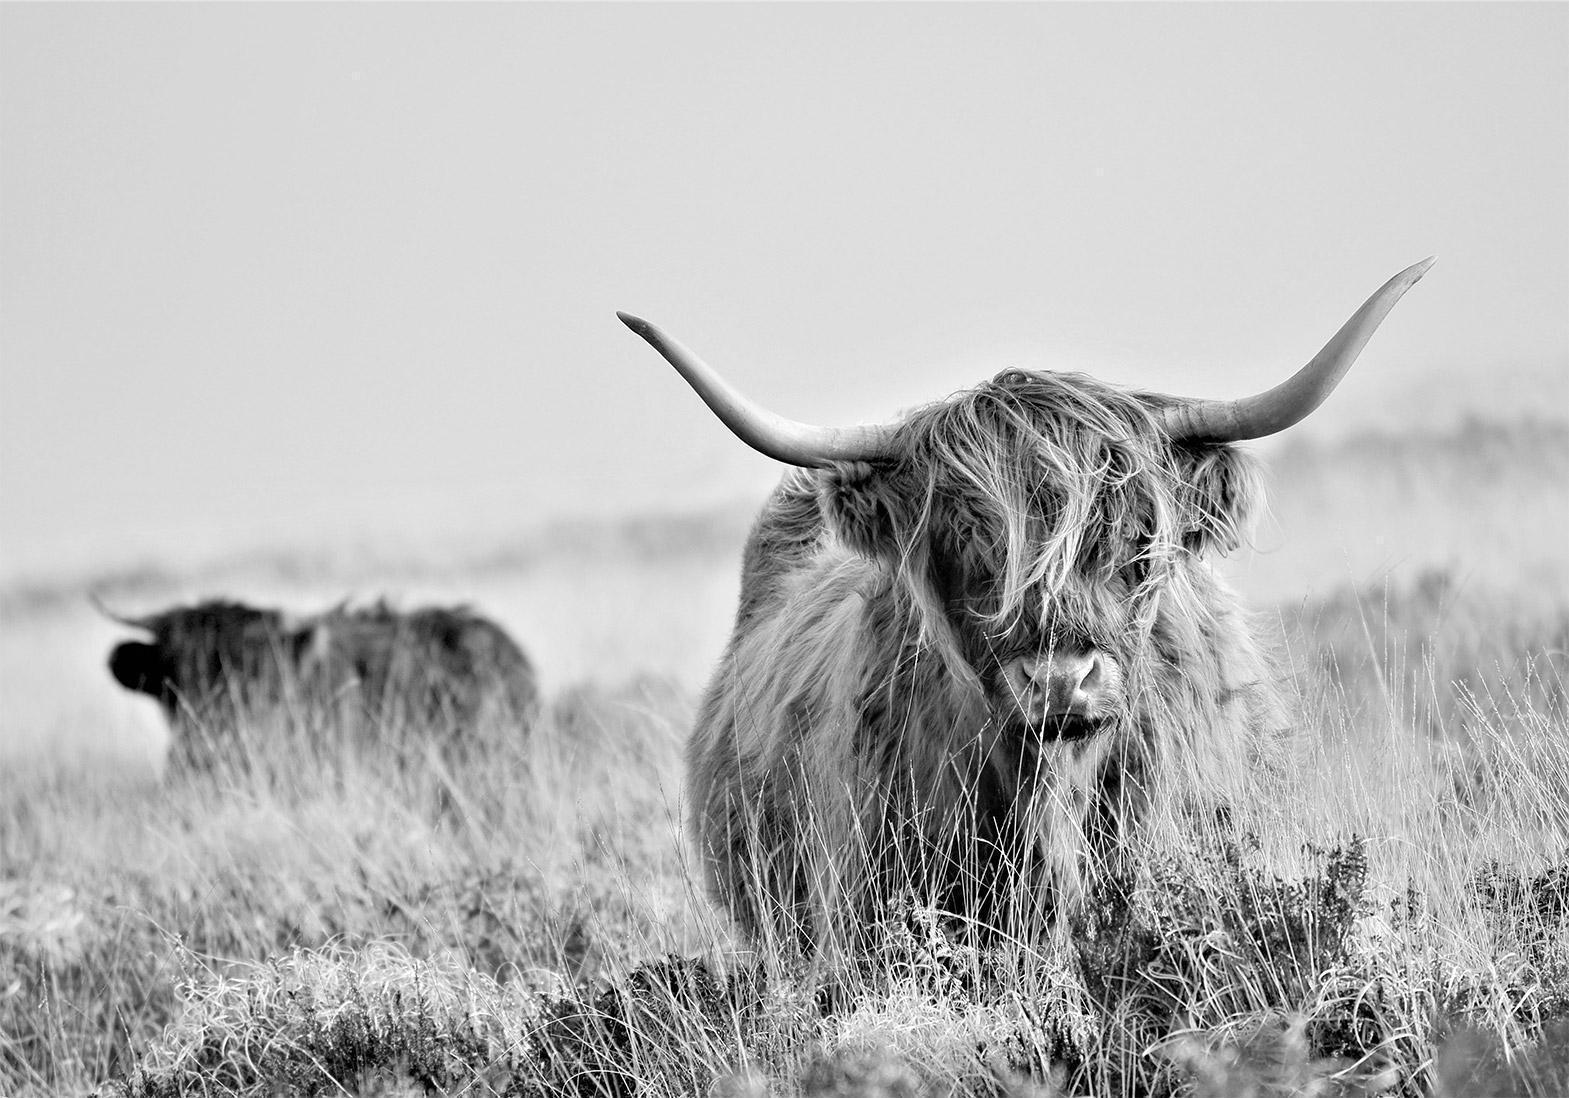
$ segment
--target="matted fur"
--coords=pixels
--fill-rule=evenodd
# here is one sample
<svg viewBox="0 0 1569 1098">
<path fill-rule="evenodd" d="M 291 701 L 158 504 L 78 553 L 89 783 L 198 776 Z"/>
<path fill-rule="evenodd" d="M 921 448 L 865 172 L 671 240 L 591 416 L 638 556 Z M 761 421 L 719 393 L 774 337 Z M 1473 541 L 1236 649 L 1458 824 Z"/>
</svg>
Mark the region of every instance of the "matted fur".
<svg viewBox="0 0 1569 1098">
<path fill-rule="evenodd" d="M 383 602 L 357 608 L 343 605 L 303 619 L 290 619 L 277 610 L 218 600 L 165 610 L 135 623 L 152 634 L 151 641 L 120 643 L 111 654 L 109 667 L 120 684 L 159 698 L 174 726 L 176 757 L 189 765 L 209 762 L 192 746 L 194 721 L 208 747 L 268 710 L 286 710 L 313 727 L 354 727 L 372 740 L 389 729 L 435 730 L 462 736 L 489 719 L 527 726 L 538 706 L 534 667 L 501 627 L 465 607 L 429 607 L 403 612 Z"/>
<path fill-rule="evenodd" d="M 908 414 L 899 426 L 892 460 L 787 473 L 755 523 L 746 551 L 736 627 L 705 698 L 689 748 L 691 820 L 713 895 L 750 937 L 800 949 L 862 948 L 864 930 L 903 896 L 948 910 L 987 934 L 1030 934 L 1081 899 L 1087 877 L 1121 857 L 1143 823 L 1157 813 L 1222 807 L 1277 722 L 1271 675 L 1234 598 L 1201 558 L 1239 545 L 1259 490 L 1253 460 L 1231 446 L 1174 444 L 1157 425 L 1161 397 L 1121 391 L 1081 375 L 1010 370 L 977 388 Z M 1106 653 L 1115 671 L 1099 731 L 1079 739 L 1054 739 L 1023 719 L 1001 675 L 1006 661 L 1070 644 Z"/>
</svg>

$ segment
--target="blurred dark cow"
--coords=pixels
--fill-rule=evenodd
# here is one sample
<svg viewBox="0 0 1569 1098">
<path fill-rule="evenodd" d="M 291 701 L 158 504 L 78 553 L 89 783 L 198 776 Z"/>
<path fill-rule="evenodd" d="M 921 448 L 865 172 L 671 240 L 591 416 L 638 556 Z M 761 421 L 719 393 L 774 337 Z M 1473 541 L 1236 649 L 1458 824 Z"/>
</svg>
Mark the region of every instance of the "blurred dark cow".
<svg viewBox="0 0 1569 1098">
<path fill-rule="evenodd" d="M 743 557 L 739 608 L 730 642 L 707 692 L 688 748 L 690 819 L 712 893 L 749 935 L 791 948 L 866 950 L 870 925 L 904 899 L 934 906 L 984 934 L 1028 934 L 1074 910 L 1089 885 L 1161 819 L 1212 817 L 1244 790 L 1242 780 L 1281 725 L 1272 674 L 1235 597 L 1204 561 L 1239 546 L 1260 496 L 1257 465 L 1231 443 L 1266 436 L 1299 422 L 1328 396 L 1389 310 L 1432 261 L 1390 279 L 1305 368 L 1272 390 L 1230 402 L 1123 391 L 1080 374 L 1007 370 L 985 383 L 876 427 L 820 428 L 786 420 L 751 403 L 684 347 L 641 318 L 619 315 L 676 368 L 727 426 L 751 447 L 792 466 L 757 519 Z"/>
<path fill-rule="evenodd" d="M 351 722 L 366 730 L 368 740 L 409 729 L 461 739 L 485 721 L 502 721 L 526 728 L 538 707 L 535 673 L 527 657 L 499 626 L 465 608 L 429 607 L 401 613 L 382 602 L 361 609 L 342 606 L 303 619 L 235 602 L 208 601 L 139 618 L 114 619 L 150 634 L 150 640 L 122 642 L 111 651 L 108 668 L 124 687 L 159 698 L 176 730 L 175 758 L 193 764 L 209 753 L 196 740 L 220 742 L 237 722 L 282 708 L 315 724 Z"/>
</svg>

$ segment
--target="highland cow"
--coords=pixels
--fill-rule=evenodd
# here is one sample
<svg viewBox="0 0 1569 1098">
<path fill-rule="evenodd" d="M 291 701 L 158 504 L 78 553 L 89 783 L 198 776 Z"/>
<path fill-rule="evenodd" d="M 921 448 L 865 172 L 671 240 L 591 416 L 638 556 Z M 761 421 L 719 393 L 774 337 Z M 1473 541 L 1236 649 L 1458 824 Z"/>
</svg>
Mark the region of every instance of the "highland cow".
<svg viewBox="0 0 1569 1098">
<path fill-rule="evenodd" d="M 209 763 L 215 746 L 262 714 L 284 711 L 314 728 L 351 726 L 371 742 L 403 737 L 406 732 L 460 742 L 488 722 L 527 728 L 537 707 L 535 673 L 527 657 L 499 626 L 465 608 L 429 607 L 401 613 L 382 602 L 363 608 L 338 607 L 303 619 L 234 602 L 210 601 L 139 618 L 114 619 L 150 635 L 150 640 L 122 642 L 112 650 L 108 666 L 119 684 L 159 699 L 175 732 L 175 757 L 185 763 Z"/>
<path fill-rule="evenodd" d="M 1256 462 L 1232 443 L 1276 433 L 1306 417 L 1328 396 L 1395 302 L 1429 268 L 1430 259 L 1390 279 L 1305 368 L 1269 391 L 1229 402 L 1121 390 L 1080 374 L 1008 369 L 976 387 L 878 426 L 820 428 L 786 420 L 747 401 L 691 352 L 640 318 L 619 316 L 676 368 L 727 426 L 753 448 L 791 466 L 756 521 L 745 549 L 735 629 L 701 706 L 688 749 L 690 822 L 712 896 L 749 937 L 795 950 L 867 949 L 872 927 L 903 899 L 934 906 L 984 936 L 1029 935 L 1073 912 L 1090 884 L 1125 857 L 1156 811 L 1222 813 L 1281 723 L 1275 678 L 1235 596 L 1206 563 L 1242 543 L 1261 492 Z"/>
</svg>

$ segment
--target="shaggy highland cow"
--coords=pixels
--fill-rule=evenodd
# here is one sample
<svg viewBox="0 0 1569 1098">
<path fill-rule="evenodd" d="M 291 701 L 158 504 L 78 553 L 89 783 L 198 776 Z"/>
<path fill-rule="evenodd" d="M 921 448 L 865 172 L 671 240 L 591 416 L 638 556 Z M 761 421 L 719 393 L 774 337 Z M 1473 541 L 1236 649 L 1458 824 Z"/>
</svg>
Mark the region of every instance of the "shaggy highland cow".
<svg viewBox="0 0 1569 1098">
<path fill-rule="evenodd" d="M 1273 676 L 1234 596 L 1204 561 L 1239 546 L 1260 495 L 1256 463 L 1231 443 L 1269 435 L 1302 420 L 1328 396 L 1394 303 L 1428 269 L 1431 259 L 1390 279 L 1303 370 L 1271 390 L 1237 401 L 1196 400 L 1117 389 L 1080 374 L 1007 370 L 985 383 L 881 426 L 821 428 L 788 421 L 750 403 L 689 351 L 640 318 L 620 318 L 661 353 L 743 442 L 797 469 L 787 473 L 756 521 L 743 557 L 739 608 L 732 636 L 701 707 L 688 750 L 690 820 L 712 895 L 751 937 L 802 950 L 865 950 L 868 930 L 903 897 L 947 911 L 981 935 L 1028 935 L 1074 907 L 1092 877 L 1122 856 L 1156 810 L 1220 812 L 1281 723 Z"/>
<path fill-rule="evenodd" d="M 243 722 L 280 708 L 306 718 L 313 726 L 351 724 L 373 742 L 404 730 L 463 738 L 487 721 L 527 727 L 537 707 L 535 675 L 528 658 L 499 626 L 465 608 L 426 608 L 400 613 L 383 602 L 357 610 L 343 606 L 299 620 L 276 610 L 212 600 L 139 618 L 114 619 L 151 635 L 151 640 L 120 643 L 111 652 L 108 665 L 118 683 L 160 699 L 176 732 L 175 757 L 188 764 L 210 761 L 211 747 Z"/>
</svg>

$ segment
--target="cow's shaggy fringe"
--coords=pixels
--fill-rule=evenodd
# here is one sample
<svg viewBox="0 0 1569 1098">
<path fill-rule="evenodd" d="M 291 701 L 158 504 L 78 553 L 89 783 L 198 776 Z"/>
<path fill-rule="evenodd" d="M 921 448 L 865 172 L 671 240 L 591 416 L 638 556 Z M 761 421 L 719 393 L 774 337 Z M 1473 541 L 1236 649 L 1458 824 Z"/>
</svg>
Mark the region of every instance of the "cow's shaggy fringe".
<svg viewBox="0 0 1569 1098">
<path fill-rule="evenodd" d="M 911 892 L 993 932 L 1034 934 L 1126 854 L 1141 824 L 1176 809 L 1217 809 L 1236 797 L 1245 772 L 1278 722 L 1270 670 L 1231 593 L 1199 558 L 1240 544 L 1259 489 L 1253 461 L 1232 447 L 1175 445 L 1156 425 L 1161 398 L 1124 392 L 1079 375 L 1006 371 L 988 384 L 909 414 L 898 429 L 895 460 L 787 474 L 755 525 L 745 559 L 736 629 L 699 718 L 690 752 L 693 821 L 715 896 L 749 933 L 815 947 L 855 946 L 860 926 L 901 892 Z M 1111 656 L 1121 684 L 1108 728 L 1086 740 L 1053 740 L 1023 729 L 996 671 L 1010 656 L 1049 655 L 1057 643 L 1088 644 Z"/>
</svg>

